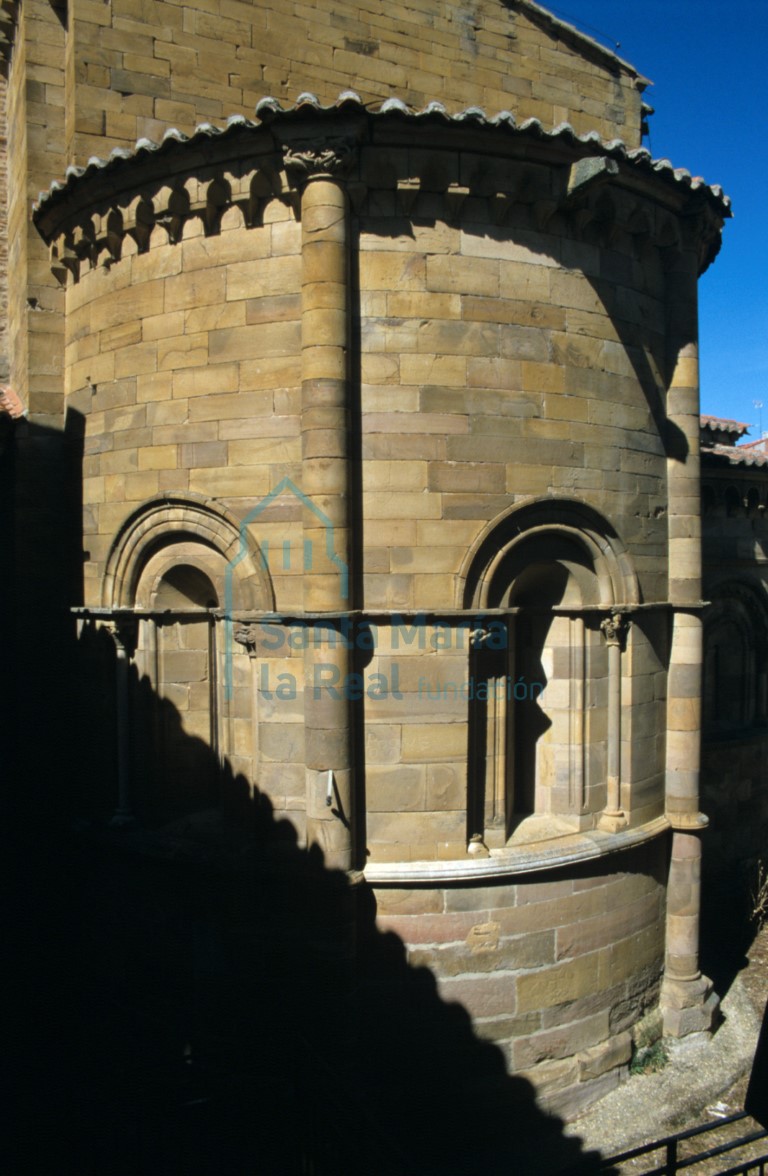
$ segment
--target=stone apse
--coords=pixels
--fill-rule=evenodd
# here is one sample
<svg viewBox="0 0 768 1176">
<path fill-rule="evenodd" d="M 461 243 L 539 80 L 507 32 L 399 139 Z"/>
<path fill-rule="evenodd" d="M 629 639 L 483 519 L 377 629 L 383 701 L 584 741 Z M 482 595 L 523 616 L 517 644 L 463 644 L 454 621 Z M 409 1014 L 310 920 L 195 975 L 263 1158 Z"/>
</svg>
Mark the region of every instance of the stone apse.
<svg viewBox="0 0 768 1176">
<path fill-rule="evenodd" d="M 223 812 L 219 773 L 236 773 L 356 895 L 374 896 L 380 927 L 402 938 L 411 964 L 431 969 L 443 999 L 463 1004 L 479 1034 L 499 1044 L 511 1070 L 531 1076 L 551 1107 L 570 1114 L 610 1089 L 626 1074 L 635 1024 L 660 1007 L 667 1034 L 709 1029 L 717 1003 L 698 963 L 700 841 L 699 780 L 702 633 L 696 282 L 717 252 L 728 203 L 721 192 L 640 148 L 642 78 L 618 59 L 525 2 L 485 17 L 516 24 L 510 58 L 489 34 L 470 84 L 434 83 L 373 76 L 376 53 L 348 50 L 350 92 L 303 59 L 286 31 L 292 95 L 229 103 L 229 121 L 175 129 L 154 110 L 151 141 L 89 130 L 73 80 L 69 169 L 37 203 L 34 272 L 57 314 L 65 410 L 82 421 L 83 596 L 68 602 L 84 643 L 102 651 L 88 779 L 85 808 L 115 826 L 182 829 L 202 813 Z M 519 102 L 502 101 L 502 67 L 520 82 Z"/>
</svg>

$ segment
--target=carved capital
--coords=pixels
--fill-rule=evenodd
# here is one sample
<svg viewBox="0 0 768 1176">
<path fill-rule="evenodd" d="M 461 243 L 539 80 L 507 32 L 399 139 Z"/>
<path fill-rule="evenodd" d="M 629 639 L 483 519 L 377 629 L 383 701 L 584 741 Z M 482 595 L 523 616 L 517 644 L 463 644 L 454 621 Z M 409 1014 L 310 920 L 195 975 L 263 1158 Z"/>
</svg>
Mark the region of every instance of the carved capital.
<svg viewBox="0 0 768 1176">
<path fill-rule="evenodd" d="M 131 614 L 117 615 L 102 622 L 100 627 L 111 635 L 119 652 L 123 652 L 128 658 L 132 658 L 136 650 L 138 638 L 138 619 Z"/>
<path fill-rule="evenodd" d="M 340 179 L 348 174 L 356 161 L 359 146 L 352 136 L 339 136 L 297 141 L 283 145 L 284 167 L 291 181 L 301 187 L 311 180 L 319 178 Z"/>
<path fill-rule="evenodd" d="M 619 613 L 615 613 L 601 621 L 600 627 L 607 645 L 617 646 L 621 648 L 629 626 L 629 622 L 627 618 Z"/>
<path fill-rule="evenodd" d="M 234 628 L 234 639 L 239 645 L 243 646 L 250 657 L 267 656 L 282 646 L 285 634 L 279 632 L 275 634 L 275 623 L 260 621 L 254 622 L 236 622 Z M 272 632 L 272 640 L 265 644 L 265 639 L 269 636 Z"/>
<path fill-rule="evenodd" d="M 484 648 L 487 642 L 489 634 L 485 628 L 479 627 L 470 632 L 469 636 L 470 644 L 470 649 L 477 650 Z"/>
<path fill-rule="evenodd" d="M 234 628 L 234 640 L 239 644 L 245 647 L 245 648 L 250 657 L 256 656 L 259 625 L 255 623 L 249 624 L 236 624 Z"/>
</svg>

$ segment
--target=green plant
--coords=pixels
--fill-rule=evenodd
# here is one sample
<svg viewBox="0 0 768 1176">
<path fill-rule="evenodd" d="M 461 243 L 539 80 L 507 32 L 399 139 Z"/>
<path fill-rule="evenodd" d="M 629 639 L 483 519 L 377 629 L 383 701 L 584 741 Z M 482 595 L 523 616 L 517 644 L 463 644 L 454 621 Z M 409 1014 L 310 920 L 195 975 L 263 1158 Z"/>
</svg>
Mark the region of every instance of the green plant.
<svg viewBox="0 0 768 1176">
<path fill-rule="evenodd" d="M 649 1074 L 658 1072 L 665 1067 L 669 1059 L 669 1054 L 662 1039 L 643 1049 L 637 1049 L 634 1053 L 630 1063 L 630 1074 L 635 1075 Z"/>
<path fill-rule="evenodd" d="M 754 872 L 750 893 L 750 917 L 757 931 L 761 930 L 768 920 L 768 868 L 763 860 L 758 860 Z"/>
</svg>

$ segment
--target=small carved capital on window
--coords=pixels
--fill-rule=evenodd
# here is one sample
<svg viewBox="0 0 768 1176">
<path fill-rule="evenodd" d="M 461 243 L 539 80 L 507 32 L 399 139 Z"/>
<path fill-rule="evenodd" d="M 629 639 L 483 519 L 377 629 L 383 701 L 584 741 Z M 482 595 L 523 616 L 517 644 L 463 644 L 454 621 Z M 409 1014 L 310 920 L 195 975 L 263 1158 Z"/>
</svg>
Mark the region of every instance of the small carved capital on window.
<svg viewBox="0 0 768 1176">
<path fill-rule="evenodd" d="M 487 630 L 481 627 L 478 627 L 470 632 L 469 637 L 471 650 L 479 650 L 485 647 L 488 640 L 489 634 Z"/>
<path fill-rule="evenodd" d="M 237 643 L 244 646 L 250 657 L 256 657 L 259 625 L 255 623 L 250 624 L 236 624 L 234 628 L 234 638 Z"/>
<path fill-rule="evenodd" d="M 123 652 L 129 659 L 135 655 L 138 639 L 138 619 L 132 615 L 118 615 L 102 622 L 101 627 L 112 637 L 119 652 Z"/>
<path fill-rule="evenodd" d="M 244 647 L 250 657 L 268 656 L 283 645 L 285 640 L 285 634 L 273 623 L 262 621 L 235 623 L 233 633 L 235 642 Z"/>
<path fill-rule="evenodd" d="M 615 613 L 601 621 L 600 627 L 607 645 L 617 646 L 621 648 L 629 626 L 629 621 L 625 616 L 619 613 Z"/>
</svg>

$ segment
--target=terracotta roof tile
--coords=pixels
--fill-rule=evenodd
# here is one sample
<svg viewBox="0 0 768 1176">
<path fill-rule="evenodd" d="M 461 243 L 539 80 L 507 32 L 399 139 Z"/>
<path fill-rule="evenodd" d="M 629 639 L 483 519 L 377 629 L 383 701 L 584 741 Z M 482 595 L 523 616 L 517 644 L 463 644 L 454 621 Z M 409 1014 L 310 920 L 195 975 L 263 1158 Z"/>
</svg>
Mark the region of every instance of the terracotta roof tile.
<svg viewBox="0 0 768 1176">
<path fill-rule="evenodd" d="M 579 135 L 569 123 L 565 122 L 548 131 L 538 119 L 528 118 L 519 124 L 511 111 L 503 111 L 491 117 L 478 106 L 451 115 L 442 103 L 432 102 L 418 112 L 397 98 L 389 98 L 377 107 L 365 104 L 354 91 L 343 91 L 334 103 L 324 106 L 314 94 L 302 93 L 294 104 L 285 107 L 274 97 L 262 98 L 255 107 L 256 122 L 239 115 L 230 117 L 223 129 L 203 122 L 188 136 L 174 128 L 167 130 L 158 144 L 145 138 L 138 140 L 134 149 L 115 148 L 107 159 L 92 156 L 84 167 L 67 167 L 64 181 L 54 181 L 47 192 L 41 192 L 36 207 L 39 212 L 59 199 L 75 186 L 105 169 L 119 168 L 127 162 L 151 154 L 175 151 L 184 143 L 200 144 L 206 140 L 240 133 L 243 128 L 258 128 L 277 120 L 289 122 L 310 112 L 358 111 L 377 118 L 392 117 L 419 123 L 435 122 L 444 125 L 488 127 L 517 136 L 584 147 L 590 151 L 628 165 L 640 174 L 654 175 L 671 185 L 705 195 L 716 205 L 721 216 L 731 217 L 730 201 L 719 185 L 708 185 L 699 177 L 693 177 L 686 169 L 674 168 L 668 159 L 654 160 L 646 148 L 629 149 L 621 139 L 605 141 L 594 131 Z"/>
</svg>

